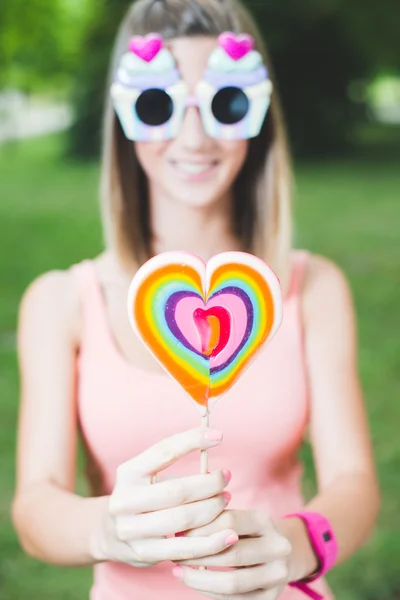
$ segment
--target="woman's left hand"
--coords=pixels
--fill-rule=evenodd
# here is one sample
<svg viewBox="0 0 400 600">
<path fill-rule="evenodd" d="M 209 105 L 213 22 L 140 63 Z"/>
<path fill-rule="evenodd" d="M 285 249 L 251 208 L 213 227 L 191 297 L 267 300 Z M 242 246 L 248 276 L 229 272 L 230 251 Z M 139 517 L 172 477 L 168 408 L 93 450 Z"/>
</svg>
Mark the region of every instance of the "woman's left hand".
<svg viewBox="0 0 400 600">
<path fill-rule="evenodd" d="M 210 524 L 191 531 L 185 532 L 185 536 L 206 536 L 225 529 L 232 529 L 237 532 L 239 539 L 229 548 L 218 554 L 198 559 L 181 561 L 173 570 L 174 576 L 181 580 L 188 586 L 211 598 L 222 600 L 237 600 L 245 598 L 249 600 L 275 600 L 281 593 L 288 582 L 289 574 L 289 559 L 292 551 L 290 541 L 278 531 L 273 521 L 266 512 L 249 510 L 226 510 Z M 232 567 L 227 571 L 201 570 L 190 568 L 194 567 Z"/>
</svg>

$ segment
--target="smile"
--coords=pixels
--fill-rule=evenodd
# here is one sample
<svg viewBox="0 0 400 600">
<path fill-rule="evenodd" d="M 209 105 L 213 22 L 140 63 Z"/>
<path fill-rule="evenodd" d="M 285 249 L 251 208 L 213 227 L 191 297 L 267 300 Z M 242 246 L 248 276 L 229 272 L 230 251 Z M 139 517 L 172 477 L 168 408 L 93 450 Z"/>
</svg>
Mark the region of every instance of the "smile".
<svg viewBox="0 0 400 600">
<path fill-rule="evenodd" d="M 175 168 L 184 173 L 192 175 L 198 175 L 203 174 L 209 172 L 212 168 L 216 166 L 216 162 L 201 163 L 197 163 L 179 162 L 173 161 L 172 164 Z"/>
</svg>

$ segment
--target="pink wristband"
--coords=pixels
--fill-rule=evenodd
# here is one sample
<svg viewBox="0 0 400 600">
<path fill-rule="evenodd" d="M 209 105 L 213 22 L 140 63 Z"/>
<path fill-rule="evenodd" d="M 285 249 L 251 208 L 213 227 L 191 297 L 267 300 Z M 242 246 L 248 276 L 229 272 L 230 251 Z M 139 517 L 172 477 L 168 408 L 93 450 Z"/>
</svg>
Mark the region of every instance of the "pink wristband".
<svg viewBox="0 0 400 600">
<path fill-rule="evenodd" d="M 285 516 L 285 518 L 299 518 L 303 520 L 306 526 L 311 543 L 315 553 L 319 561 L 320 567 L 316 573 L 311 576 L 300 581 L 290 583 L 289 585 L 302 591 L 307 595 L 314 600 L 322 600 L 322 596 L 310 588 L 307 584 L 321 577 L 333 567 L 337 559 L 338 547 L 334 533 L 328 520 L 320 514 L 311 512 L 300 512 L 291 514 Z"/>
</svg>

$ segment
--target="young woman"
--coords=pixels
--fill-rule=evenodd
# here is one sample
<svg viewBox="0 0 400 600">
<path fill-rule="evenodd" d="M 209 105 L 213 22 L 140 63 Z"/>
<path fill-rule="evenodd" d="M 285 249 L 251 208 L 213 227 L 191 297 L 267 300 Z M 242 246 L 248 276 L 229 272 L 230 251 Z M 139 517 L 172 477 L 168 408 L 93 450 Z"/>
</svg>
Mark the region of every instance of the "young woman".
<svg viewBox="0 0 400 600">
<path fill-rule="evenodd" d="M 102 178 L 102 213 L 106 243 L 104 254 L 61 272 L 46 273 L 31 285 L 23 298 L 20 315 L 19 344 L 22 384 L 18 460 L 18 481 L 13 508 L 14 522 L 24 549 L 34 557 L 59 565 L 96 565 L 91 600 L 165 599 L 224 598 L 263 599 L 332 596 L 321 576 L 327 569 L 351 556 L 369 536 L 378 513 L 379 495 L 357 367 L 355 319 L 348 285 L 340 269 L 325 258 L 291 248 L 290 166 L 277 94 L 263 45 L 246 10 L 234 0 L 139 0 L 129 11 L 118 34 L 111 70 L 112 91 L 106 109 Z M 132 333 L 126 315 L 127 290 L 133 274 L 148 257 L 169 250 L 186 250 L 206 260 L 218 253 L 237 249 L 261 256 L 279 275 L 284 295 L 284 322 L 274 339 L 212 413 L 212 429 L 192 429 L 197 419 L 182 389 L 163 372 Z M 298 451 L 307 432 L 312 443 L 318 480 L 318 495 L 304 507 Z M 93 496 L 85 498 L 74 493 L 77 434 L 85 441 Z M 198 476 L 198 450 L 210 448 L 211 473 Z M 303 580 L 316 579 L 309 590 Z M 160 473 L 156 483 L 150 484 L 153 474 Z"/>
</svg>

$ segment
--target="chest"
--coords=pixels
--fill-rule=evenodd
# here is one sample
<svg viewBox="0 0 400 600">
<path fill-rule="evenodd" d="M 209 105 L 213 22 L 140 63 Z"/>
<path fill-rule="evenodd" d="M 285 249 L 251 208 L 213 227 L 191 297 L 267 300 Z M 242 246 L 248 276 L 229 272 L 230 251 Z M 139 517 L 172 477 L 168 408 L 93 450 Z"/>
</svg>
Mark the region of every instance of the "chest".
<svg viewBox="0 0 400 600">
<path fill-rule="evenodd" d="M 134 365 L 120 355 L 120 351 L 104 330 L 104 338 L 97 339 L 95 345 L 91 339 L 84 339 L 79 360 L 79 415 L 84 436 L 93 456 L 104 472 L 107 489 L 112 487 L 117 467 L 158 441 L 175 433 L 198 426 L 200 422 L 198 410 L 175 381 L 165 374 L 154 360 L 144 348 L 129 341 L 130 359 L 137 353 L 140 358 Z M 308 417 L 306 377 L 302 345 L 302 337 L 295 306 L 288 303 L 284 311 L 282 326 L 273 340 L 261 353 L 235 385 L 220 400 L 211 414 L 210 425 L 224 432 L 224 443 L 211 452 L 211 469 L 223 465 L 253 475 L 253 479 L 261 472 L 282 470 L 292 459 L 302 441 Z M 199 457 L 192 454 L 171 471 L 181 474 L 198 472 Z"/>
</svg>

